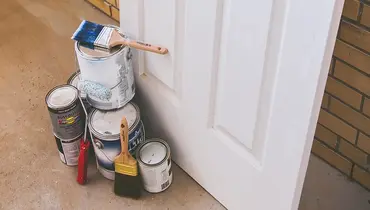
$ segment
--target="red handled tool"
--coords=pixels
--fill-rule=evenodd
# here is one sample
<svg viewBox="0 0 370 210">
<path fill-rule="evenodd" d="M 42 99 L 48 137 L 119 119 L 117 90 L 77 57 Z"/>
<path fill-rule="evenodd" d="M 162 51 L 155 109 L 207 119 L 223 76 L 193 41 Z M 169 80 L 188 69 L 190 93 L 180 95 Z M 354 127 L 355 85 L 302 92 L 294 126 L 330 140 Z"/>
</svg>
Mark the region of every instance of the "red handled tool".
<svg viewBox="0 0 370 210">
<path fill-rule="evenodd" d="M 86 183 L 87 179 L 87 175 L 88 159 L 88 151 L 90 144 L 90 143 L 86 137 L 87 132 L 87 128 L 88 120 L 87 121 L 88 116 L 84 105 L 80 97 L 80 101 L 82 106 L 85 113 L 85 126 L 84 135 L 80 142 L 80 151 L 78 161 L 78 169 L 77 182 L 82 185 L 83 185 Z"/>
</svg>

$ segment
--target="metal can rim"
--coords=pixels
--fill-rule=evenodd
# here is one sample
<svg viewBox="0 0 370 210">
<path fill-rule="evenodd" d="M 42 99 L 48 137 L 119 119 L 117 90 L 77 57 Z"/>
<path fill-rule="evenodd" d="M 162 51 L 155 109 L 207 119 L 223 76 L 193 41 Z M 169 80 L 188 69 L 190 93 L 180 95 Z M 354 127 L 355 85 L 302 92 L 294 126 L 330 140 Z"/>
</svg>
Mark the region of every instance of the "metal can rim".
<svg viewBox="0 0 370 210">
<path fill-rule="evenodd" d="M 75 87 L 73 85 L 65 84 L 61 84 L 63 85 L 58 85 L 53 88 L 50 90 L 48 92 L 45 97 L 45 102 L 48 108 L 52 109 L 53 110 L 64 110 L 69 108 L 73 106 L 74 104 L 78 99 L 79 94 L 79 90 Z M 76 90 L 77 93 L 75 98 L 68 104 L 63 107 L 58 108 L 56 107 L 51 106 L 48 100 L 50 96 L 51 93 L 57 89 L 62 87 L 70 87 Z"/>
<path fill-rule="evenodd" d="M 93 115 L 98 111 L 105 111 L 109 112 L 110 111 L 114 111 L 118 109 L 112 110 L 100 110 L 95 108 L 90 111 L 88 121 L 88 126 L 93 135 L 101 140 L 110 141 L 116 140 L 120 138 L 120 134 L 114 134 L 106 135 L 102 134 L 95 130 L 92 124 Z M 138 125 L 141 119 L 140 114 L 140 110 L 138 106 L 133 102 L 126 103 L 128 104 L 131 103 L 134 107 L 137 112 L 137 116 L 134 123 L 130 126 L 129 131 L 129 135 L 133 132 Z M 119 109 L 125 108 L 124 107 L 124 106 L 120 108 Z"/>
<path fill-rule="evenodd" d="M 69 78 L 68 77 L 67 84 L 71 85 L 73 84 L 71 84 L 73 80 L 77 77 L 78 74 L 80 74 L 80 70 L 78 69 L 74 72 L 73 73 Z"/>
<path fill-rule="evenodd" d="M 63 140 L 65 142 L 72 142 L 78 139 L 81 139 L 84 133 L 83 132 L 76 137 L 74 138 L 72 138 L 68 139 L 70 138 L 67 139 L 60 137 L 56 134 L 53 132 L 54 137 L 57 138 L 62 141 Z"/>
<path fill-rule="evenodd" d="M 136 155 L 137 161 L 145 166 L 150 167 L 155 167 L 161 165 L 171 157 L 171 153 L 169 145 L 167 142 L 160 138 L 152 138 L 150 139 L 144 140 L 142 144 L 140 144 L 136 150 Z M 153 164 L 148 164 L 142 161 L 140 154 L 141 149 L 147 144 L 153 142 L 158 142 L 162 144 L 166 147 L 166 155 L 159 163 Z"/>
</svg>

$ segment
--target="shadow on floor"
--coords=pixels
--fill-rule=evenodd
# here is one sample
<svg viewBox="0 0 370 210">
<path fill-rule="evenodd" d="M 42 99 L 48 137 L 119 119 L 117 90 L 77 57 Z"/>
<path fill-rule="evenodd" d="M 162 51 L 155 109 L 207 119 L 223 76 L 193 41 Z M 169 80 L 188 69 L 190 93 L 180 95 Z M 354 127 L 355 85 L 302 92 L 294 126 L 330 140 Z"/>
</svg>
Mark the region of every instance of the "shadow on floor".
<svg viewBox="0 0 370 210">
<path fill-rule="evenodd" d="M 344 175 L 321 160 L 315 156 L 311 155 L 306 177 L 301 198 L 299 210 L 370 210 L 370 193 L 362 187 L 356 183 L 351 181 Z"/>
</svg>

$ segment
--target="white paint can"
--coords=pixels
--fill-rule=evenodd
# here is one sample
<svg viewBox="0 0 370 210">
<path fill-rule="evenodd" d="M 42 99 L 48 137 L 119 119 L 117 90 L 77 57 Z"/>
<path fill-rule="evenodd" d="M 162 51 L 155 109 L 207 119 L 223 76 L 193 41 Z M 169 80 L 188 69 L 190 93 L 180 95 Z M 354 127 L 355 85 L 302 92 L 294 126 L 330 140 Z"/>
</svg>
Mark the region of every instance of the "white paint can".
<svg viewBox="0 0 370 210">
<path fill-rule="evenodd" d="M 136 152 L 136 157 L 138 162 L 140 173 L 142 178 L 143 184 L 145 190 L 151 193 L 156 193 L 161 192 L 167 189 L 171 185 L 173 178 L 173 174 L 171 168 L 172 165 L 171 160 L 170 148 L 168 144 L 164 140 L 157 138 L 152 138 L 154 139 L 149 139 L 140 145 Z"/>
<path fill-rule="evenodd" d="M 116 110 L 106 111 L 95 109 L 93 109 L 89 115 L 88 124 L 93 137 L 93 145 L 96 157 L 97 167 L 99 171 L 105 178 L 114 180 L 115 171 L 114 162 L 115 157 L 121 152 L 120 135 L 120 123 L 124 115 L 128 121 L 129 131 L 129 142 L 128 149 L 131 154 L 135 154 L 136 150 L 140 143 L 145 140 L 145 130 L 144 125 L 140 119 L 140 112 L 139 107 L 135 104 L 130 102 L 121 108 Z"/>
<path fill-rule="evenodd" d="M 127 104 L 135 95 L 135 85 L 132 61 L 132 53 L 129 47 L 126 47 L 122 45 L 115 47 L 109 51 L 105 51 L 96 49 L 93 50 L 83 46 L 78 42 L 75 43 L 75 50 L 78 63 L 81 74 L 81 81 L 90 81 L 98 83 L 106 87 L 111 89 L 112 95 L 109 100 L 103 100 L 88 94 L 86 100 L 94 107 L 103 110 L 110 110 L 120 108 Z M 123 35 L 118 27 L 109 25 L 107 26 L 115 28 Z"/>
</svg>

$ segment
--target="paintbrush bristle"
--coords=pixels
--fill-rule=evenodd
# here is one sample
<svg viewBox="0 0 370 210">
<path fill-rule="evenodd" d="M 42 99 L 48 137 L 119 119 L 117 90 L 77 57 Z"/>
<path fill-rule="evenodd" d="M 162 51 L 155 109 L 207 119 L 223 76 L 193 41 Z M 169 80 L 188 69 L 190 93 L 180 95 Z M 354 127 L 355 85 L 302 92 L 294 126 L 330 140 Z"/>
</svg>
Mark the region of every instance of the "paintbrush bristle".
<svg viewBox="0 0 370 210">
<path fill-rule="evenodd" d="M 83 20 L 71 38 L 75 40 L 92 49 L 96 46 L 100 48 L 110 49 L 109 48 L 109 42 L 112 35 L 114 29 L 109 27 L 104 26 L 99 24 L 84 20 Z"/>
<path fill-rule="evenodd" d="M 136 175 L 137 176 L 132 176 L 115 172 L 114 191 L 115 194 L 121 196 L 135 198 L 139 198 L 141 195 L 141 180 L 140 176 Z"/>
</svg>

